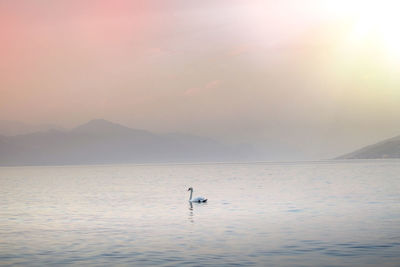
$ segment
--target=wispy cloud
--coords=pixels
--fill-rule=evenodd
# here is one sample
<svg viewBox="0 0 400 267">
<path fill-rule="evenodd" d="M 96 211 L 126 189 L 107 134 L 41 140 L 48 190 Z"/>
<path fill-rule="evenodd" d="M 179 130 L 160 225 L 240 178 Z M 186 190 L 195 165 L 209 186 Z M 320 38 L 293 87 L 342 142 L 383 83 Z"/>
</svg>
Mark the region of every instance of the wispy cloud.
<svg viewBox="0 0 400 267">
<path fill-rule="evenodd" d="M 193 87 L 188 89 L 183 93 L 186 95 L 192 95 L 196 94 L 209 90 L 211 90 L 219 88 L 222 82 L 221 80 L 217 79 L 208 82 L 202 86 L 198 87 Z"/>
<path fill-rule="evenodd" d="M 249 46 L 245 45 L 240 45 L 242 46 L 238 46 L 234 47 L 227 52 L 227 55 L 231 57 L 237 56 L 249 52 L 250 48 Z"/>
</svg>

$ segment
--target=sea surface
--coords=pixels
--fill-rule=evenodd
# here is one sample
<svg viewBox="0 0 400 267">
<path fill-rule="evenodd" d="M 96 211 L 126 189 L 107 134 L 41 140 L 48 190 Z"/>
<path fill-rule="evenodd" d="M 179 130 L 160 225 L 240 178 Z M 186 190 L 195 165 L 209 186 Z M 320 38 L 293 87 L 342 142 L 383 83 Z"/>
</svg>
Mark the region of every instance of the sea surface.
<svg viewBox="0 0 400 267">
<path fill-rule="evenodd" d="M 0 265 L 41 266 L 67 265 L 88 266 L 341 266 L 400 266 L 400 160 L 341 161 L 278 163 L 229 164 L 58 166 L 48 167 L 0 167 Z M 190 205 L 188 187 L 194 187 L 194 196 L 208 197 L 208 203 Z"/>
</svg>

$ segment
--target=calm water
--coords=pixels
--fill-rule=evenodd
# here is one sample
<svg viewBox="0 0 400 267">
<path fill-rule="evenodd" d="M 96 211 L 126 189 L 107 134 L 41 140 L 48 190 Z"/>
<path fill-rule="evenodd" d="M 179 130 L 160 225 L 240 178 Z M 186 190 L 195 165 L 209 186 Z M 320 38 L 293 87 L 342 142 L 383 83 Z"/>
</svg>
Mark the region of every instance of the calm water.
<svg viewBox="0 0 400 267">
<path fill-rule="evenodd" d="M 116 265 L 154 265 L 173 266 L 177 265 L 198 266 L 214 265 L 301 266 L 400 266 L 400 161 L 396 160 L 371 161 L 253 164 L 156 165 L 137 166 L 131 165 L 45 167 L 15 167 L 0 168 L 0 264 L 38 266 L 67 264 L 97 266 Z M 194 186 L 194 196 L 206 196 L 210 203 L 188 205 L 188 186 Z"/>
</svg>

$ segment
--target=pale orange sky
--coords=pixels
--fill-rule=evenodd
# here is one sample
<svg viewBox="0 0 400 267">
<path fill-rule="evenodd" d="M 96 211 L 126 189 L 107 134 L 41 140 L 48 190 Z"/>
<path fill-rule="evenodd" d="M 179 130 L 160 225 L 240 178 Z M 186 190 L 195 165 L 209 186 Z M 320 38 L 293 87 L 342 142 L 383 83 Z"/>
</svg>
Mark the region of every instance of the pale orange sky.
<svg viewBox="0 0 400 267">
<path fill-rule="evenodd" d="M 159 132 L 177 131 L 209 136 L 231 142 L 249 142 L 272 149 L 276 146 L 289 147 L 309 157 L 329 157 L 400 133 L 400 47 L 400 40 L 395 38 L 399 34 L 400 22 L 391 11 L 398 7 L 397 1 L 322 1 L 316 0 L 294 1 L 110 1 L 52 1 L 48 0 L 28 1 L 3 0 L 0 6 L 0 119 L 36 123 L 51 123 L 70 127 L 94 118 L 103 118 L 133 127 Z"/>
</svg>

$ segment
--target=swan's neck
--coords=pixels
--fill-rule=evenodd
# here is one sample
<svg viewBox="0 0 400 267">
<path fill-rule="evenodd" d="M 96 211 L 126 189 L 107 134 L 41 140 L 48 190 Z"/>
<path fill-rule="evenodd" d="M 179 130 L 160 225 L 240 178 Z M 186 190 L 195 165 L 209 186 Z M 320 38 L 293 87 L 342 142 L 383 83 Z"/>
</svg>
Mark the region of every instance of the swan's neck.
<svg viewBox="0 0 400 267">
<path fill-rule="evenodd" d="M 190 196 L 189 200 L 193 199 L 192 198 L 193 190 L 190 190 Z"/>
</svg>

